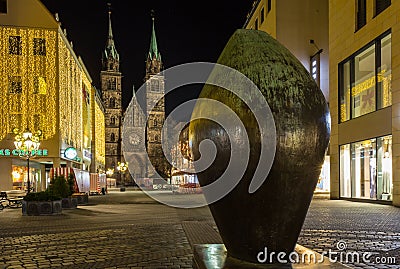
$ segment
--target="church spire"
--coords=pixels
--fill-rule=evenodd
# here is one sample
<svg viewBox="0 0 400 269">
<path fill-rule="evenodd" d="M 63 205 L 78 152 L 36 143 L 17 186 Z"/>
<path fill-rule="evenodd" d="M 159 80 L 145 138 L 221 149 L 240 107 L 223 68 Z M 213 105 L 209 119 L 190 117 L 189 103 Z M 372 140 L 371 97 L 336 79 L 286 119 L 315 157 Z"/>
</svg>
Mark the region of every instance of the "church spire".
<svg viewBox="0 0 400 269">
<path fill-rule="evenodd" d="M 109 25 L 108 36 L 106 44 L 106 47 L 104 51 L 103 58 L 103 68 L 106 70 L 111 70 L 118 71 L 119 65 L 119 55 L 115 47 L 113 36 L 111 20 L 111 3 L 108 3 L 108 13 Z"/>
<path fill-rule="evenodd" d="M 155 21 L 154 10 L 151 11 L 152 23 L 152 32 L 151 36 L 149 52 L 147 57 L 146 66 L 146 78 L 147 80 L 150 75 L 158 74 L 157 73 L 161 72 L 162 64 L 160 51 L 159 53 L 158 49 L 156 36 L 155 27 Z"/>
</svg>

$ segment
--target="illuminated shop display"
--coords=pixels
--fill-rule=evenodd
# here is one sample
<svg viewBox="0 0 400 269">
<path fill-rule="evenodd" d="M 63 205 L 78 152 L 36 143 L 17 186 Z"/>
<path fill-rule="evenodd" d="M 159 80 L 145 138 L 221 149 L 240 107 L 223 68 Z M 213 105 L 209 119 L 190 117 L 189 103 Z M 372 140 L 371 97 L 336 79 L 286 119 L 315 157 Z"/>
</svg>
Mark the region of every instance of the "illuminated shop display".
<svg viewBox="0 0 400 269">
<path fill-rule="evenodd" d="M 393 187 L 392 172 L 392 136 L 381 137 L 353 143 L 340 146 L 340 196 L 346 198 L 359 198 L 385 200 L 392 200 Z"/>
<path fill-rule="evenodd" d="M 55 31 L 36 29 L 28 29 L 1 27 L 0 55 L 1 59 L 0 64 L 1 79 L 0 98 L 2 105 L 0 108 L 1 119 L 0 130 L 0 141 L 15 128 L 26 128 L 43 131 L 43 139 L 47 139 L 53 137 L 56 132 L 56 40 L 57 35 Z"/>
<path fill-rule="evenodd" d="M 339 92 L 340 98 L 340 122 L 343 122 L 392 105 L 391 82 L 391 34 L 388 33 L 375 40 L 368 46 L 339 65 L 339 82 L 340 88 Z"/>
</svg>

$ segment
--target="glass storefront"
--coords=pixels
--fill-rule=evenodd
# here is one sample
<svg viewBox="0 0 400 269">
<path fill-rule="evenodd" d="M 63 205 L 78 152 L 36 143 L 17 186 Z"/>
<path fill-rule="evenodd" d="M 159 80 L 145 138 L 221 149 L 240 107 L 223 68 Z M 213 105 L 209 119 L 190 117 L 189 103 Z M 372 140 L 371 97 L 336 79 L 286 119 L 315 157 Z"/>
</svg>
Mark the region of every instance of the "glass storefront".
<svg viewBox="0 0 400 269">
<path fill-rule="evenodd" d="M 340 146 L 340 196 L 346 198 L 358 198 L 384 200 L 392 200 L 392 135 L 370 139 Z"/>
<path fill-rule="evenodd" d="M 27 167 L 24 166 L 12 165 L 12 176 L 13 190 L 27 190 L 28 175 L 28 171 Z M 29 175 L 31 190 L 36 192 L 41 190 L 41 173 L 40 169 L 35 169 L 37 168 L 30 167 L 29 171 Z"/>
<path fill-rule="evenodd" d="M 339 87 L 340 109 L 340 122 L 344 122 L 349 120 L 392 105 L 391 86 L 391 33 L 388 32 L 375 40 L 359 52 L 355 54 L 339 65 Z"/>
</svg>

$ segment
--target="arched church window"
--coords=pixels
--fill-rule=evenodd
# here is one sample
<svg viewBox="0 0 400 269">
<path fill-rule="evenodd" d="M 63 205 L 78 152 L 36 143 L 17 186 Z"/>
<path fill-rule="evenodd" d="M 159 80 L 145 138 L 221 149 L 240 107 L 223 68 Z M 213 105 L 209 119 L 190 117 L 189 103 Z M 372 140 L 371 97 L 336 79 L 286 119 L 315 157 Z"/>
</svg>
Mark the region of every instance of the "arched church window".
<svg viewBox="0 0 400 269">
<path fill-rule="evenodd" d="M 111 133 L 111 137 L 110 138 L 111 142 L 114 142 L 115 140 L 115 134 L 113 133 Z"/>
<path fill-rule="evenodd" d="M 111 125 L 115 125 L 115 117 L 111 117 L 110 122 Z"/>
<path fill-rule="evenodd" d="M 116 98 L 112 97 L 110 99 L 110 108 L 115 108 L 115 99 Z"/>
</svg>

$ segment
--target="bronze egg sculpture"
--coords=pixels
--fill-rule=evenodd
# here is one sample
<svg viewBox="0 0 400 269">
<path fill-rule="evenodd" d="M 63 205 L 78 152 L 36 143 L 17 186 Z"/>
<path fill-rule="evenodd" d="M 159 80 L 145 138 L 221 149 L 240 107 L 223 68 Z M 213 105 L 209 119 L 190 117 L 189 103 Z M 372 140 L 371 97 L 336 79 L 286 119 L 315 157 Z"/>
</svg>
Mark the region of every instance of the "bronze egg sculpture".
<svg viewBox="0 0 400 269">
<path fill-rule="evenodd" d="M 229 256 L 244 261 L 259 263 L 257 256 L 261 251 L 291 253 L 294 249 L 309 207 L 321 170 L 330 137 L 330 120 L 328 106 L 321 91 L 309 73 L 292 53 L 268 34 L 261 31 L 239 29 L 232 35 L 216 63 L 236 70 L 244 75 L 256 85 L 262 100 L 249 92 L 251 102 L 263 101 L 268 104 L 275 126 L 260 127 L 256 115 L 262 107 L 258 105 L 251 106 L 231 90 L 207 83 L 203 88 L 199 98 L 210 100 L 196 103 L 189 128 L 189 138 L 193 159 L 198 161 L 208 150 L 216 152 L 206 169 L 201 168 L 197 173 L 201 187 L 206 187 L 223 177 L 226 182 L 237 180 L 234 173 L 229 177 L 225 176 L 225 172 L 231 161 L 244 156 L 249 157 L 246 167 L 233 166 L 243 171 L 234 187 L 220 199 L 215 201 L 212 189 L 205 189 L 204 194 L 223 240 Z M 262 183 L 256 188 L 250 188 L 256 170 L 268 165 L 261 157 L 263 137 L 274 138 L 274 157 Z M 231 123 L 236 116 L 240 121 L 244 129 L 235 124 L 225 125 L 208 118 L 201 119 L 204 114 L 212 114 Z M 230 132 L 239 129 L 240 135 L 245 134 L 248 143 L 239 143 Z M 218 77 L 223 80 L 230 80 L 224 74 L 220 74 L 211 72 L 210 77 Z M 215 146 L 201 148 L 202 141 L 211 141 Z M 239 92 L 246 97 L 247 89 L 242 87 Z M 217 108 L 215 102 L 221 103 L 226 109 Z M 277 263 L 276 258 L 266 262 Z M 236 152 L 231 143 L 236 143 Z M 220 190 L 226 184 L 219 184 Z M 232 83 L 232 87 L 237 87 L 237 83 Z"/>
</svg>

